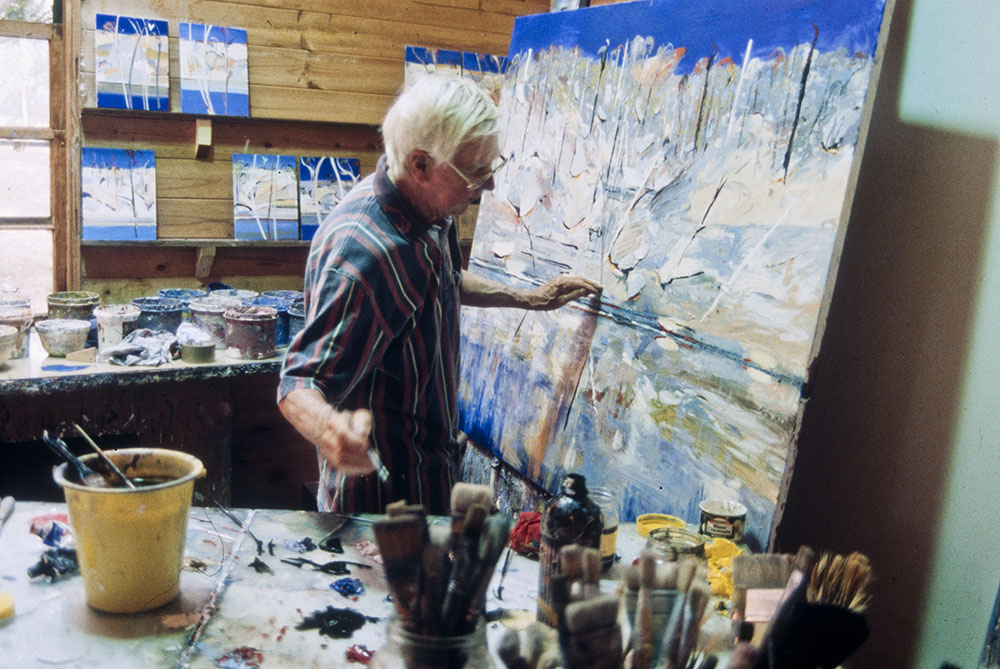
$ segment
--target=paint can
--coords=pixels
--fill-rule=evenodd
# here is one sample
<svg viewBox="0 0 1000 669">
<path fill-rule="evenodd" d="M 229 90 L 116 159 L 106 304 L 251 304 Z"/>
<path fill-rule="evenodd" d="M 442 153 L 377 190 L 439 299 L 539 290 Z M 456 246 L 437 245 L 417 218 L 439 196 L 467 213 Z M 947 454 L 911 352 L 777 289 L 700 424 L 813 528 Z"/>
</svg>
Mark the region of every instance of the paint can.
<svg viewBox="0 0 1000 669">
<path fill-rule="evenodd" d="M 285 298 L 274 296 L 262 295 L 250 301 L 250 304 L 274 308 L 277 312 L 277 316 L 275 342 L 277 347 L 283 347 L 288 345 L 289 339 L 289 324 L 288 309 L 291 305 L 291 301 Z"/>
<path fill-rule="evenodd" d="M 189 305 L 192 324 L 211 335 L 215 343 L 215 349 L 225 349 L 225 321 L 224 314 L 227 309 L 241 305 L 240 301 L 232 298 L 216 298 L 207 297 L 200 299 L 192 299 Z"/>
<path fill-rule="evenodd" d="M 100 303 L 100 296 L 96 293 L 85 291 L 68 291 L 51 293 L 47 296 L 48 314 L 48 319 L 63 319 L 88 320 L 92 319 L 94 308 Z"/>
<path fill-rule="evenodd" d="M 259 293 L 257 291 L 242 289 L 217 289 L 210 292 L 209 296 L 213 298 L 216 297 L 225 297 L 238 299 L 242 302 L 258 297 Z"/>
<path fill-rule="evenodd" d="M 228 357 L 239 359 L 260 359 L 272 357 L 275 353 L 278 312 L 273 307 L 254 305 L 245 305 L 237 307 L 233 307 L 224 312 L 226 328 L 225 339 L 225 352 Z"/>
<path fill-rule="evenodd" d="M 19 332 L 16 327 L 8 325 L 0 325 L 0 369 L 4 366 L 11 357 Z"/>
<path fill-rule="evenodd" d="M 724 538 L 737 543 L 742 543 L 744 536 L 747 508 L 740 502 L 724 500 L 705 500 L 699 503 L 700 515 L 699 533 L 707 536 Z"/>
<path fill-rule="evenodd" d="M 102 351 L 119 343 L 123 338 L 134 330 L 140 314 L 140 309 L 132 304 L 112 304 L 95 307 L 94 312 L 97 321 L 98 339 L 98 350 Z"/>
<path fill-rule="evenodd" d="M 185 306 L 182 315 L 182 321 L 191 321 L 189 304 L 192 299 L 204 298 L 209 294 L 207 290 L 200 289 L 177 288 L 158 289 L 157 293 L 159 297 L 167 297 L 181 300 Z"/>
<path fill-rule="evenodd" d="M 205 477 L 205 468 L 199 459 L 183 452 L 153 448 L 131 448 L 104 452 L 133 482 L 149 482 L 133 490 L 125 487 L 95 487 L 81 484 L 67 462 L 53 469 L 53 478 L 63 489 L 76 546 L 87 604 L 95 609 L 116 613 L 132 613 L 157 608 L 175 599 L 179 595 L 187 526 L 195 479 Z M 96 453 L 80 457 L 94 469 L 98 466 Z"/>
<path fill-rule="evenodd" d="M 18 333 L 16 337 L 11 355 L 12 360 L 26 357 L 28 348 L 29 332 L 33 319 L 31 308 L 27 304 L 19 305 L 14 304 L 6 305 L 0 304 L 0 324 L 16 328 Z"/>
<path fill-rule="evenodd" d="M 304 301 L 304 294 L 302 291 L 290 290 L 272 290 L 268 291 L 264 291 L 261 295 L 263 297 L 274 297 L 286 300 L 291 303 L 300 302 Z"/>
<path fill-rule="evenodd" d="M 305 318 L 305 312 L 304 303 L 300 302 L 295 302 L 288 308 L 289 330 L 289 342 L 291 342 L 298 333 L 304 328 Z"/>
<path fill-rule="evenodd" d="M 600 548 L 601 570 L 607 572 L 615 561 L 617 532 L 619 524 L 618 505 L 615 497 L 609 488 L 603 487 L 592 487 L 589 491 L 589 496 L 597 505 L 601 512 L 603 525 L 599 549 Z"/>
<path fill-rule="evenodd" d="M 175 333 L 183 320 L 184 303 L 176 298 L 158 297 L 141 297 L 133 299 L 130 303 L 141 309 L 136 328 L 145 328 Z"/>
<path fill-rule="evenodd" d="M 70 319 L 46 319 L 35 323 L 35 329 L 44 348 L 51 357 L 64 357 L 68 354 L 84 349 L 91 329 L 91 324 L 90 320 Z"/>
<path fill-rule="evenodd" d="M 214 343 L 205 344 L 195 343 L 185 343 L 181 342 L 181 360 L 188 363 L 197 364 L 209 363 L 214 361 L 216 348 Z"/>
</svg>

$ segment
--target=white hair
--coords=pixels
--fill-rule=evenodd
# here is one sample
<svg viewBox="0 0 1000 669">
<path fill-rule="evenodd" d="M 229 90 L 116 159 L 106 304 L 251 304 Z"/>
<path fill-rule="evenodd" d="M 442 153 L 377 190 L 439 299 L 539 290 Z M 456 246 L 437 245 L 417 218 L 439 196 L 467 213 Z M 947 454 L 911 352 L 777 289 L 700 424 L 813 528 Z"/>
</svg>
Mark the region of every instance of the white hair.
<svg viewBox="0 0 1000 669">
<path fill-rule="evenodd" d="M 386 150 L 388 176 L 394 180 L 403 175 L 407 169 L 407 158 L 414 149 L 424 150 L 437 161 L 451 161 L 463 145 L 497 137 L 499 130 L 499 110 L 487 92 L 469 79 L 453 75 L 432 74 L 421 77 L 400 94 L 387 113 L 383 122 L 382 134 Z"/>
</svg>

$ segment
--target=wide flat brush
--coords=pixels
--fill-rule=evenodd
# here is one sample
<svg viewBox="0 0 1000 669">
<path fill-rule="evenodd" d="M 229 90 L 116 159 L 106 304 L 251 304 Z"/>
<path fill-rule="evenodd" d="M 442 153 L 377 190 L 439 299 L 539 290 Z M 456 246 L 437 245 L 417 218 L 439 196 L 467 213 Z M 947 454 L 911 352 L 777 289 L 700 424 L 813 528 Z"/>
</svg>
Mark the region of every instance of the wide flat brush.
<svg viewBox="0 0 1000 669">
<path fill-rule="evenodd" d="M 392 593 L 395 606 L 403 627 L 410 631 L 420 631 L 419 616 L 422 570 L 422 556 L 426 533 L 426 524 L 420 517 L 413 515 L 404 515 L 398 517 L 381 520 L 374 523 L 374 533 L 377 545 L 382 556 L 386 579 Z"/>
</svg>

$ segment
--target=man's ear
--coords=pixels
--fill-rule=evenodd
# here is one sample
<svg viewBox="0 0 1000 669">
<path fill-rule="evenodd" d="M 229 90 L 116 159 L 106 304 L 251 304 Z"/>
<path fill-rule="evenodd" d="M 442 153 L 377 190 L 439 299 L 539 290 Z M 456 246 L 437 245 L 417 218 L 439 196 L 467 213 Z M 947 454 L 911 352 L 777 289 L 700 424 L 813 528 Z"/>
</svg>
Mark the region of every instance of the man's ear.
<svg viewBox="0 0 1000 669">
<path fill-rule="evenodd" d="M 430 178 L 430 171 L 433 166 L 433 160 L 426 151 L 419 149 L 414 149 L 408 156 L 408 166 L 410 175 L 417 180 L 424 180 Z"/>
</svg>

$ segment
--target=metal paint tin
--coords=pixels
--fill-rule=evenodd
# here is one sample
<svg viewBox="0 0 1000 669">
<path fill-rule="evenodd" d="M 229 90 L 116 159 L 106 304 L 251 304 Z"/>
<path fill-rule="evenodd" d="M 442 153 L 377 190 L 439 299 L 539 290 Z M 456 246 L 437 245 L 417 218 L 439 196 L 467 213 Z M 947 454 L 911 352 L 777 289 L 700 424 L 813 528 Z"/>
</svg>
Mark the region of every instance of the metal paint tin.
<svg viewBox="0 0 1000 669">
<path fill-rule="evenodd" d="M 214 361 L 216 348 L 215 343 L 203 344 L 181 343 L 181 360 L 190 363 L 208 363 Z"/>
<path fill-rule="evenodd" d="M 140 315 L 136 325 L 137 329 L 146 328 L 153 330 L 160 330 L 175 333 L 183 320 L 184 303 L 180 299 L 165 297 L 141 297 L 133 299 L 130 303 L 140 308 Z"/>
<path fill-rule="evenodd" d="M 294 302 L 287 310 L 289 322 L 288 326 L 289 330 L 289 342 L 304 328 L 305 318 L 305 311 L 303 302 Z"/>
<path fill-rule="evenodd" d="M 705 500 L 699 503 L 700 517 L 699 532 L 703 535 L 728 539 L 736 543 L 743 543 L 747 509 L 741 502 L 722 500 Z"/>
<path fill-rule="evenodd" d="M 276 334 L 276 346 L 279 347 L 287 346 L 289 342 L 289 321 L 288 310 L 292 303 L 291 301 L 283 297 L 262 295 L 253 299 L 249 303 L 254 305 L 271 307 L 277 311 Z"/>
<path fill-rule="evenodd" d="M 48 312 L 48 319 L 52 320 L 61 319 L 90 320 L 93 316 L 94 308 L 100 303 L 100 296 L 96 293 L 84 291 L 53 292 L 47 296 Z"/>
<path fill-rule="evenodd" d="M 240 359 L 261 359 L 275 356 L 278 313 L 273 307 L 250 305 L 229 308 L 224 314 L 226 329 L 225 341 L 226 347 L 225 352 L 228 357 Z"/>
<path fill-rule="evenodd" d="M 226 298 L 205 298 L 191 300 L 189 307 L 191 314 L 191 323 L 198 327 L 211 335 L 215 341 L 215 349 L 225 349 L 225 323 L 224 312 L 230 308 L 241 305 L 238 300 Z"/>
<path fill-rule="evenodd" d="M 158 297 L 164 297 L 178 299 L 182 301 L 184 305 L 184 309 L 182 317 L 184 321 L 190 321 L 191 317 L 189 308 L 190 300 L 203 298 L 208 296 L 208 291 L 201 289 L 177 288 L 158 289 Z"/>
</svg>

